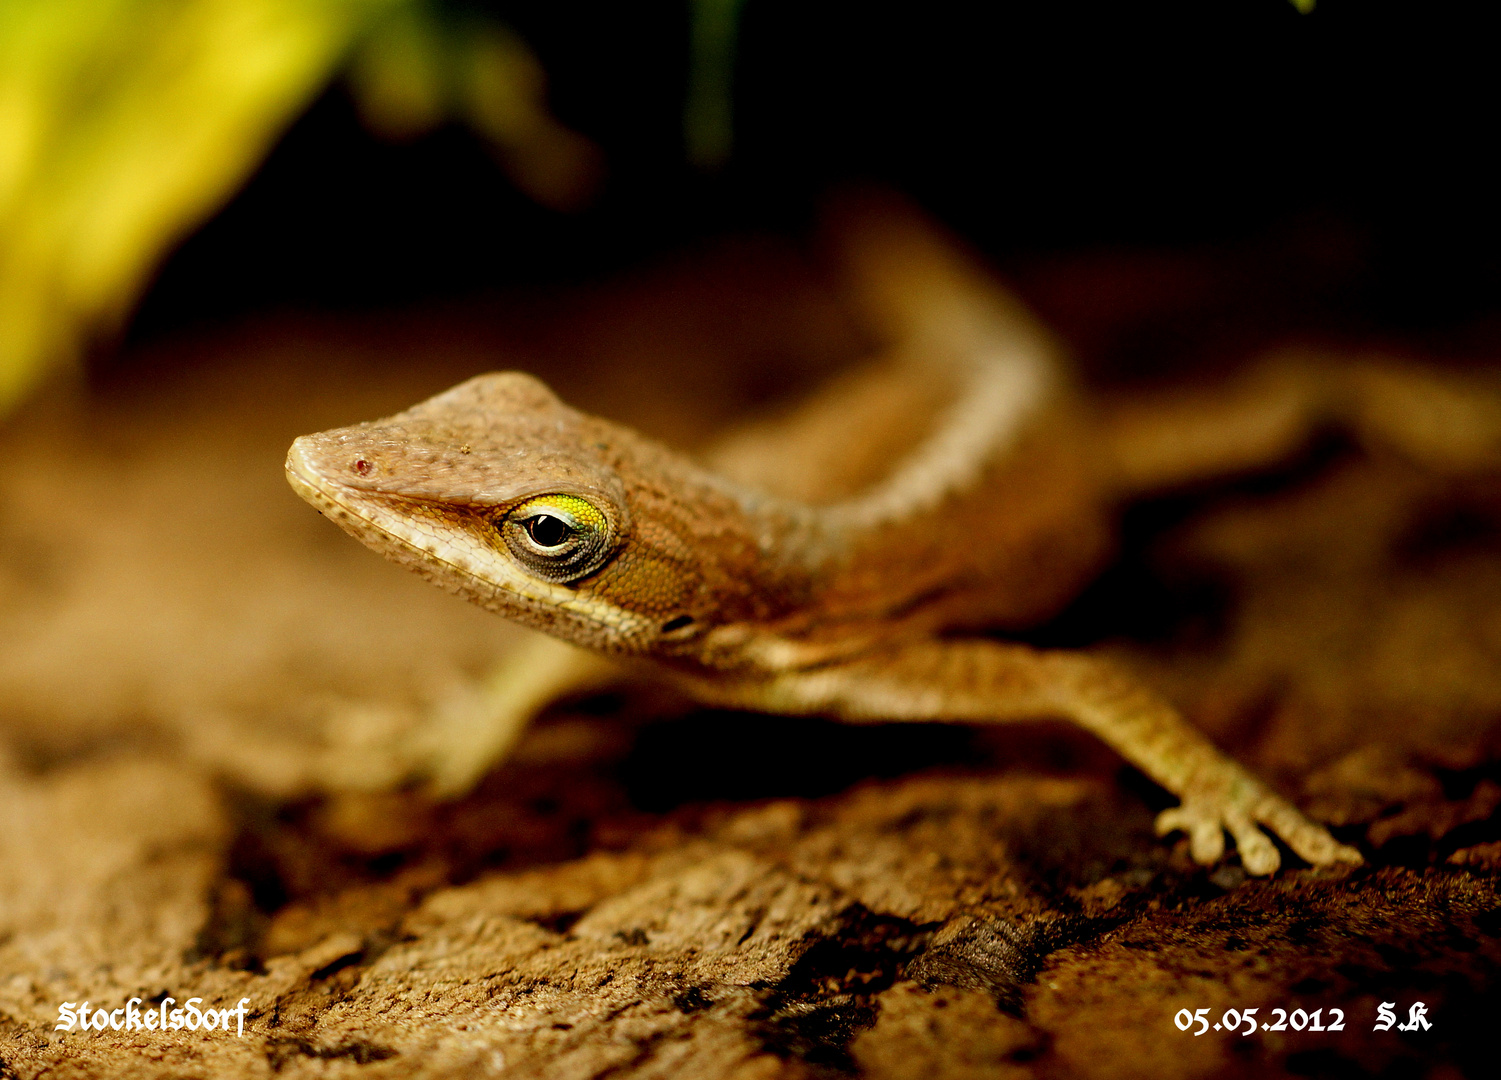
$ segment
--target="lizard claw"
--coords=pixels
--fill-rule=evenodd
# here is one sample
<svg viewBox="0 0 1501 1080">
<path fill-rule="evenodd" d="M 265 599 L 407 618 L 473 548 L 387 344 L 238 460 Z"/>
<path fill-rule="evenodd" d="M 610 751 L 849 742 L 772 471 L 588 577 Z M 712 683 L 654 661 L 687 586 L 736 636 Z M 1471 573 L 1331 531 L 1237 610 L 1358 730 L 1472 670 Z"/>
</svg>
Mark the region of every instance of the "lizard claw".
<svg viewBox="0 0 1501 1080">
<path fill-rule="evenodd" d="M 1187 791 L 1179 806 L 1166 809 L 1157 816 L 1154 828 L 1159 836 L 1180 830 L 1188 834 L 1192 859 L 1206 866 L 1219 860 L 1224 852 L 1224 832 L 1228 831 L 1234 840 L 1246 872 L 1258 876 L 1271 874 L 1280 867 L 1280 853 L 1263 828 L 1280 837 L 1297 855 L 1315 867 L 1342 862 L 1356 865 L 1364 861 L 1355 849 L 1334 840 L 1325 827 L 1308 818 L 1286 801 L 1244 774 L 1224 778 L 1228 782 Z"/>
</svg>

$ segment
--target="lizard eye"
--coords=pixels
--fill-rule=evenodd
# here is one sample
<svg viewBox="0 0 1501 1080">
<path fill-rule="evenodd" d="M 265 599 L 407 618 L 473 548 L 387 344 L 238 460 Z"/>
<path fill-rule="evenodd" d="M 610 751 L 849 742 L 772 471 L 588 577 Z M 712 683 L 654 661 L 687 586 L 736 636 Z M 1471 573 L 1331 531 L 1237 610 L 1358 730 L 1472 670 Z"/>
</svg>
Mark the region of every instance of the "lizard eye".
<svg viewBox="0 0 1501 1080">
<path fill-rule="evenodd" d="M 523 524 L 534 543 L 541 547 L 548 548 L 558 547 L 567 541 L 573 532 L 572 528 L 560 518 L 546 514 L 539 514 L 526 520 Z"/>
<path fill-rule="evenodd" d="M 594 505 L 575 495 L 553 494 L 534 497 L 516 506 L 498 522 L 498 528 L 513 557 L 534 576 L 553 583 L 565 583 L 583 577 L 597 569 L 610 553 L 613 529 L 609 518 Z"/>
</svg>

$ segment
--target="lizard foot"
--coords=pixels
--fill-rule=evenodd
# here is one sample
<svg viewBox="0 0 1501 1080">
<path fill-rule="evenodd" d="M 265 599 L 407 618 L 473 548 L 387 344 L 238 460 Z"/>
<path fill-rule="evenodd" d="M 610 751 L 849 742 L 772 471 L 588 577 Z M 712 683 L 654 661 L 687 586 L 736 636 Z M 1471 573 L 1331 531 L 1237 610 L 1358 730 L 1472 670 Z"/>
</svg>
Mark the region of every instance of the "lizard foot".
<svg viewBox="0 0 1501 1080">
<path fill-rule="evenodd" d="M 1183 794 L 1180 805 L 1160 812 L 1154 825 L 1158 836 L 1181 830 L 1189 836 L 1191 857 L 1204 866 L 1217 862 L 1225 852 L 1224 833 L 1228 831 L 1234 840 L 1246 872 L 1259 876 L 1274 873 L 1280 866 L 1280 853 L 1263 828 L 1281 838 L 1296 854 L 1315 867 L 1339 863 L 1358 864 L 1364 861 L 1356 849 L 1337 842 L 1322 824 L 1314 822 L 1281 797 L 1232 765 L 1230 771 L 1216 778 L 1221 782 L 1192 787 Z"/>
</svg>

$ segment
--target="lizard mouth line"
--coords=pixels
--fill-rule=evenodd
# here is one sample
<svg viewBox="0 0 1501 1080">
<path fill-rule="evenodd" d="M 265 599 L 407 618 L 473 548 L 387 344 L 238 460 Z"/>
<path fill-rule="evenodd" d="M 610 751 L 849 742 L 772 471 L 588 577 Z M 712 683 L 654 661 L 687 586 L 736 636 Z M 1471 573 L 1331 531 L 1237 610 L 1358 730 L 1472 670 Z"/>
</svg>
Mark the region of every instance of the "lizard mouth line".
<svg viewBox="0 0 1501 1080">
<path fill-rule="evenodd" d="M 470 581 L 512 601 L 511 612 L 532 605 L 550 612 L 564 611 L 629 635 L 646 630 L 648 622 L 627 611 L 594 598 L 582 597 L 563 587 L 539 581 L 510 568 L 507 561 L 495 560 L 492 576 L 478 573 L 467 559 L 460 561 L 434 546 L 425 545 L 358 508 L 358 489 L 348 489 L 324 476 L 308 462 L 299 445 L 294 443 L 288 454 L 284 468 L 290 485 L 298 495 L 370 547 L 389 546 L 410 554 L 416 564 L 440 564 L 444 574 Z M 442 574 L 432 577 L 452 591 L 461 591 L 452 582 L 442 582 Z M 346 490 L 352 493 L 352 499 L 340 497 Z"/>
<path fill-rule="evenodd" d="M 420 556 L 439 562 L 456 574 L 493 587 L 494 583 L 489 581 L 437 551 L 421 545 L 387 527 L 373 517 L 357 509 L 348 501 L 339 497 L 341 486 L 321 475 L 306 460 L 295 442 L 288 455 L 285 470 L 290 484 L 299 495 L 317 508 L 362 523 L 362 539 L 371 534 L 376 534 Z"/>
<path fill-rule="evenodd" d="M 347 501 L 338 497 L 340 485 L 320 475 L 306 460 L 295 442 L 286 459 L 285 472 L 290 485 L 298 495 L 321 511 L 328 511 L 359 520 L 372 531 L 400 542 L 416 550 L 423 550 L 385 528 L 367 514 L 360 513 Z M 435 552 L 423 552 L 436 558 L 441 558 Z"/>
<path fill-rule="evenodd" d="M 287 456 L 284 469 L 289 482 L 298 495 L 321 506 L 335 504 L 328 489 L 331 485 L 316 473 L 307 462 L 298 445 L 294 443 Z"/>
</svg>

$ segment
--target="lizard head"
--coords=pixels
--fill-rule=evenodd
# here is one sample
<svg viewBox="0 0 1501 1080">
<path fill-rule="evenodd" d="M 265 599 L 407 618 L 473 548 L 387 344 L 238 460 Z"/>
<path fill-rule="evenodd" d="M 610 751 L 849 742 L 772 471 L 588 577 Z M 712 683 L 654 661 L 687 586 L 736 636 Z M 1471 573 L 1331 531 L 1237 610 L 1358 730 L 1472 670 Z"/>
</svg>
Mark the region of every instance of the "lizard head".
<svg viewBox="0 0 1501 1080">
<path fill-rule="evenodd" d="M 680 654 L 716 625 L 751 615 L 764 596 L 787 593 L 761 587 L 775 526 L 740 494 L 677 454 L 627 429 L 570 409 L 539 381 L 518 372 L 481 375 L 393 417 L 297 438 L 289 452 L 285 470 L 296 492 L 366 545 L 481 606 L 581 645 L 613 653 Z"/>
</svg>

